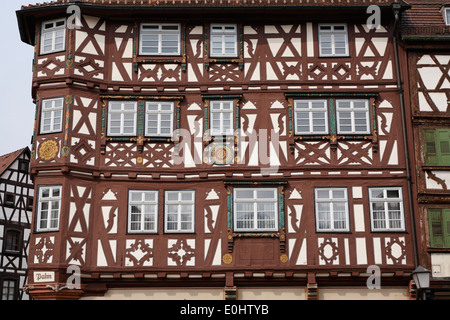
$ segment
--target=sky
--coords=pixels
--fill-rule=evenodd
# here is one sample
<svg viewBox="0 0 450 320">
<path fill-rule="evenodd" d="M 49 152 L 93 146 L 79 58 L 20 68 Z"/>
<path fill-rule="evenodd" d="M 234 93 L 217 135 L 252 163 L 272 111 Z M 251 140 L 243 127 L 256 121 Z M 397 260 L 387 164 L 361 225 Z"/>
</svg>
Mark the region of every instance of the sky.
<svg viewBox="0 0 450 320">
<path fill-rule="evenodd" d="M 28 146 L 31 150 L 30 144 L 34 126 L 35 106 L 31 94 L 32 72 L 32 64 L 34 48 L 27 44 L 21 42 L 18 27 L 16 15 L 16 10 L 20 10 L 22 5 L 41 3 L 49 0 L 1 0 L 0 19 L 0 34 L 4 44 L 0 52 L 0 137 L 0 156 Z"/>
</svg>

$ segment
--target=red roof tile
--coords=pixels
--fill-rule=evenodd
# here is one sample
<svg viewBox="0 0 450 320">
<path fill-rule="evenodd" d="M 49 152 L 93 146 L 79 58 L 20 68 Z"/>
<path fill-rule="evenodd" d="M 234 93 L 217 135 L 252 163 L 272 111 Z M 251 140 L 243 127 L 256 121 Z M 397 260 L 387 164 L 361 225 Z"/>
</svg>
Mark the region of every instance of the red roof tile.
<svg viewBox="0 0 450 320">
<path fill-rule="evenodd" d="M 450 27 L 445 25 L 442 9 L 446 4 L 450 9 L 450 0 L 409 0 L 408 2 L 411 6 L 411 8 L 403 13 L 402 20 L 402 31 L 404 35 L 426 36 L 445 35 L 450 35 Z"/>
<path fill-rule="evenodd" d="M 110 6 L 175 6 L 222 7 L 241 7 L 264 6 L 348 6 L 367 6 L 375 4 L 376 5 L 389 5 L 394 2 L 399 2 L 395 0 L 80 0 L 81 3 Z M 23 6 L 22 9 L 52 5 L 69 4 L 69 3 L 76 4 L 73 0 L 57 0 L 38 4 L 31 4 L 27 6 Z M 400 0 L 403 4 L 404 0 Z"/>
<path fill-rule="evenodd" d="M 13 152 L 0 156 L 0 175 L 3 174 L 3 173 L 14 161 L 26 148 L 22 148 Z"/>
</svg>

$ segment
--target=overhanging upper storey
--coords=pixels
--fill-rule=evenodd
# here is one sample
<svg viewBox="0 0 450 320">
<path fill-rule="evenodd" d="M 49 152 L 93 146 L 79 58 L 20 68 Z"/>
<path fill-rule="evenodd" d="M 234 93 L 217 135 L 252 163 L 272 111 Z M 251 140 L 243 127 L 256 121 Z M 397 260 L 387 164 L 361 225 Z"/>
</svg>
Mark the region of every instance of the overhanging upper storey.
<svg viewBox="0 0 450 320">
<path fill-rule="evenodd" d="M 327 16 L 334 20 L 339 17 L 338 13 L 345 12 L 346 20 L 366 16 L 368 6 L 373 5 L 379 6 L 381 12 L 388 12 L 394 3 L 399 4 L 402 11 L 410 7 L 405 1 L 385 0 L 374 0 L 369 3 L 363 0 L 340 0 L 332 2 L 325 0 L 312 1 L 306 0 L 277 0 L 273 1 L 267 0 L 250 1 L 244 0 L 205 0 L 197 1 L 185 0 L 165 1 L 145 0 L 141 1 L 129 0 L 114 0 L 110 1 L 98 0 L 57 0 L 40 4 L 24 6 L 17 13 L 20 35 L 23 42 L 34 45 L 35 41 L 35 27 L 36 21 L 51 14 L 56 15 L 65 14 L 68 7 L 72 5 L 78 6 L 84 14 L 92 14 L 99 17 L 104 16 L 115 18 L 160 16 L 161 15 L 193 19 L 201 19 L 209 14 L 213 14 L 217 17 L 227 17 L 244 18 L 248 20 L 273 19 L 294 17 L 300 19 L 315 17 L 323 17 L 323 11 L 327 10 Z M 381 18 L 388 16 L 390 20 L 393 15 L 389 14 Z"/>
</svg>

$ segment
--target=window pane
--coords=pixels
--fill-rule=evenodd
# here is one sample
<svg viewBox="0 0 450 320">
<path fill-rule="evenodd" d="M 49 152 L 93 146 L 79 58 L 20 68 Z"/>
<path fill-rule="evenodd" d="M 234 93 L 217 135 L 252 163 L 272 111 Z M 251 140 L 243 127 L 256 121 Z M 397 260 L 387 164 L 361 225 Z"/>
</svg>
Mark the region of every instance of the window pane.
<svg viewBox="0 0 450 320">
<path fill-rule="evenodd" d="M 263 190 L 257 190 L 257 198 L 260 199 L 274 199 L 275 195 L 274 196 L 274 191 L 270 190 L 265 190 L 261 189 Z"/>
<path fill-rule="evenodd" d="M 384 198 L 383 191 L 384 190 L 376 189 L 372 189 L 371 192 L 371 197 L 374 198 Z"/>
<path fill-rule="evenodd" d="M 398 198 L 400 197 L 399 192 L 399 190 L 387 190 L 387 198 Z"/>
<path fill-rule="evenodd" d="M 329 192 L 330 193 L 328 189 L 318 189 L 316 192 L 317 197 L 319 198 L 328 199 L 330 196 Z"/>
<path fill-rule="evenodd" d="M 329 229 L 331 228 L 330 213 L 328 212 L 323 212 L 319 211 L 318 216 L 318 229 L 320 230 Z"/>
<path fill-rule="evenodd" d="M 235 190 L 236 198 L 240 198 L 251 199 L 253 198 L 253 190 L 249 189 L 250 190 Z"/>
<path fill-rule="evenodd" d="M 334 190 L 333 189 L 332 194 L 333 199 L 344 199 L 346 198 L 345 193 L 346 195 L 345 190 Z"/>
</svg>

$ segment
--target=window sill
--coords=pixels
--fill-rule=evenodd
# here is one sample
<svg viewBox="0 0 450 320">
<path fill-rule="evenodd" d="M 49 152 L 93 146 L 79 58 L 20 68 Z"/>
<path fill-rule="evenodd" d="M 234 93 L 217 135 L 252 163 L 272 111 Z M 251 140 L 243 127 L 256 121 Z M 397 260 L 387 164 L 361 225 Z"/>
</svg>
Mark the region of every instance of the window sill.
<svg viewBox="0 0 450 320">
<path fill-rule="evenodd" d="M 407 231 L 405 230 L 371 230 L 372 233 L 407 233 Z"/>
<path fill-rule="evenodd" d="M 205 60 L 205 68 L 208 72 L 209 70 L 210 64 L 224 64 L 222 63 L 229 64 L 238 64 L 240 70 L 243 70 L 244 65 L 244 61 L 243 58 L 220 57 L 219 57 L 210 57 L 206 59 Z"/>
<path fill-rule="evenodd" d="M 311 135 L 299 135 L 295 134 L 294 137 L 295 141 L 310 140 L 329 140 L 333 142 L 334 141 L 343 141 L 347 140 L 354 141 L 356 140 L 361 141 L 373 141 L 376 136 L 368 134 L 358 135 L 359 134 L 353 135 L 340 135 L 342 134 L 334 135 L 325 134 Z"/>
<path fill-rule="evenodd" d="M 351 234 L 353 233 L 349 230 L 316 230 L 316 233 L 321 234 L 328 234 L 326 233 L 333 234 Z"/>
<path fill-rule="evenodd" d="M 450 255 L 450 247 L 428 247 L 427 250 L 428 253 L 449 253 Z"/>
<path fill-rule="evenodd" d="M 423 165 L 422 168 L 424 170 L 439 170 L 446 171 L 450 170 L 450 165 L 435 166 Z"/>
<path fill-rule="evenodd" d="M 319 55 L 319 58 L 327 59 L 332 58 L 348 58 L 352 57 L 348 54 L 344 55 Z"/>
<path fill-rule="evenodd" d="M 44 56 L 50 55 L 53 54 L 60 54 L 64 52 L 65 54 L 66 50 L 67 49 L 63 49 L 61 50 L 48 52 L 42 53 L 41 51 L 38 55 L 39 57 Z"/>
<path fill-rule="evenodd" d="M 132 236 L 141 235 L 156 235 L 160 234 L 156 231 L 127 231 L 126 235 L 134 235 Z"/>
<path fill-rule="evenodd" d="M 232 237 L 235 238 L 280 238 L 280 232 L 276 231 L 259 232 L 257 231 L 249 231 L 241 232 L 237 231 L 232 233 Z"/>
<path fill-rule="evenodd" d="M 51 233 L 55 233 L 59 232 L 59 229 L 55 230 L 36 230 L 32 233 L 35 234 L 40 234 Z"/>
<path fill-rule="evenodd" d="M 3 253 L 3 255 L 10 256 L 20 256 L 20 253 L 22 252 L 18 251 L 13 251 L 5 250 Z"/>
<path fill-rule="evenodd" d="M 152 137 L 132 136 L 122 136 L 124 137 L 117 136 L 111 137 L 111 136 L 106 138 L 107 143 L 108 142 L 174 142 L 172 137 Z"/>
</svg>

